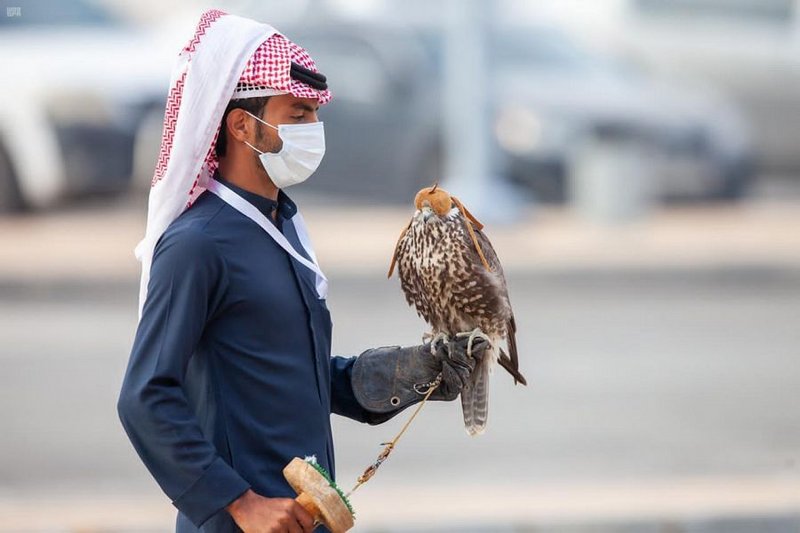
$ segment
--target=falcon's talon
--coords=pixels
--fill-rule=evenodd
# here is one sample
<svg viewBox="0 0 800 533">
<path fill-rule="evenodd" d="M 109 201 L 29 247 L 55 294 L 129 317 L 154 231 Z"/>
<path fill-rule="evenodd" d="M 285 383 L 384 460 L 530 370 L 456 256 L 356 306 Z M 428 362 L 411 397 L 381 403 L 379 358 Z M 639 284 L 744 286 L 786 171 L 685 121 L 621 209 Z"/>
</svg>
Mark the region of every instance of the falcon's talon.
<svg viewBox="0 0 800 533">
<path fill-rule="evenodd" d="M 472 357 L 472 347 L 473 343 L 476 338 L 482 338 L 489 344 L 489 348 L 493 346 L 491 339 L 478 327 L 477 327 L 470 331 L 460 332 L 456 334 L 456 337 L 463 337 L 468 336 L 467 348 L 466 352 L 468 356 Z"/>
<path fill-rule="evenodd" d="M 430 343 L 430 350 L 432 355 L 435 355 L 438 350 L 436 345 L 440 342 L 445 344 L 449 343 L 450 340 L 447 334 L 443 332 L 441 332 L 432 336 Z"/>
</svg>

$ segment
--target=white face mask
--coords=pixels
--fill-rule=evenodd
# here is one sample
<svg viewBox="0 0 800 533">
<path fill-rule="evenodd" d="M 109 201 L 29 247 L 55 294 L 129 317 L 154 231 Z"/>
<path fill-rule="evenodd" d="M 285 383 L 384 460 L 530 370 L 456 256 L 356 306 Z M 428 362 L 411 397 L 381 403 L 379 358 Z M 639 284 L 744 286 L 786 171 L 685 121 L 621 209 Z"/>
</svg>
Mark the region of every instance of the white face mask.
<svg viewBox="0 0 800 533">
<path fill-rule="evenodd" d="M 263 152 L 245 141 L 246 144 L 260 154 L 259 158 L 263 166 L 276 187 L 280 189 L 305 181 L 318 167 L 325 153 L 325 143 L 323 123 L 321 121 L 304 124 L 281 124 L 277 127 L 270 124 L 249 112 L 245 111 L 264 124 L 276 130 L 283 143 L 282 149 L 277 153 Z"/>
</svg>

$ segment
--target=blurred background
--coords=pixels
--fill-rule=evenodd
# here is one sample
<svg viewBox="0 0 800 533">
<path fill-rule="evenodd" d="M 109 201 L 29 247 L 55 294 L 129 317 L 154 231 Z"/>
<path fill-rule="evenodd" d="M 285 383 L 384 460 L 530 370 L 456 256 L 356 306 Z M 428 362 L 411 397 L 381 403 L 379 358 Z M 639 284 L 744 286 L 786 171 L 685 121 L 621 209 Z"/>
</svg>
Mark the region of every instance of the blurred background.
<svg viewBox="0 0 800 533">
<path fill-rule="evenodd" d="M 289 193 L 302 207 L 322 266 L 331 279 L 334 355 L 356 355 L 373 346 L 418 343 L 425 326 L 405 304 L 397 279 L 385 279 L 394 242 L 412 214 L 415 191 L 436 181 L 461 198 L 484 223 L 507 273 L 527 389 L 496 371 L 487 434 L 473 439 L 464 433 L 458 404 L 429 404 L 380 473 L 354 496 L 358 532 L 799 532 L 800 526 L 800 9 L 799 0 L 385 0 L 223 1 L 1 0 L 0 37 L 0 530 L 12 532 L 159 532 L 172 530 L 176 512 L 139 461 L 118 423 L 115 404 L 136 327 L 139 267 L 132 250 L 144 233 L 147 196 L 158 149 L 171 66 L 204 9 L 215 7 L 270 23 L 309 50 L 332 87 L 335 99 L 319 113 L 326 127 L 327 154 L 318 173 Z M 338 482 L 348 487 L 405 421 L 405 417 L 371 428 L 334 416 Z"/>
</svg>

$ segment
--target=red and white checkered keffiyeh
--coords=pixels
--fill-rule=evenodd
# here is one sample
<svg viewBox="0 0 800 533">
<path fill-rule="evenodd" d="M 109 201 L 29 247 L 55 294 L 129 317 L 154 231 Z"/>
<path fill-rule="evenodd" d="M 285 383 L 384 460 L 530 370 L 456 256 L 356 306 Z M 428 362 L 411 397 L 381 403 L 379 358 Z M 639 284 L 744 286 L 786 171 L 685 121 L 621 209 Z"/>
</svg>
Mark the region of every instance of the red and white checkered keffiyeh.
<svg viewBox="0 0 800 533">
<path fill-rule="evenodd" d="M 215 147 L 224 110 L 231 99 L 288 93 L 298 97 L 317 98 L 321 106 L 331 100 L 330 90 L 318 90 L 290 77 L 291 62 L 318 73 L 314 62 L 306 51 L 269 25 L 211 9 L 202 14 L 192 38 L 181 51 L 173 71 L 166 105 L 161 145 L 149 194 L 146 236 L 136 245 L 135 255 L 142 263 L 142 275 L 140 284 L 139 317 L 142 313 L 146 299 L 150 267 L 155 245 L 170 223 L 195 201 L 218 166 Z"/>
<path fill-rule="evenodd" d="M 305 50 L 279 33 L 277 33 L 262 43 L 247 63 L 238 83 L 233 98 L 261 95 L 253 93 L 261 89 L 265 90 L 264 95 L 289 93 L 297 97 L 318 99 L 320 106 L 328 103 L 332 97 L 329 90 L 320 91 L 290 77 L 290 67 L 292 62 L 315 72 L 319 72 L 313 60 Z"/>
</svg>

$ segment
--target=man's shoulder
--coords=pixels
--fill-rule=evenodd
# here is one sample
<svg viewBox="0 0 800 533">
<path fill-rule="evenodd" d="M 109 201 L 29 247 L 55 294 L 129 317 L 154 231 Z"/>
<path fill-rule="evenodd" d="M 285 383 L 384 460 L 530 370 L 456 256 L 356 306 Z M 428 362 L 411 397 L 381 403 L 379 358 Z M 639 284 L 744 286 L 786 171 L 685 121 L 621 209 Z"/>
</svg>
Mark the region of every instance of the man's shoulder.
<svg viewBox="0 0 800 533">
<path fill-rule="evenodd" d="M 213 227 L 211 223 L 222 208 L 221 202 L 215 202 L 216 196 L 204 192 L 194 204 L 179 215 L 176 219 L 172 221 L 156 244 L 156 252 L 164 253 L 168 248 L 171 255 L 183 255 L 186 260 L 199 256 L 206 256 L 210 253 L 216 253 Z"/>
<path fill-rule="evenodd" d="M 207 235 L 211 235 L 210 227 L 213 220 L 218 216 L 224 205 L 224 203 L 216 196 L 208 192 L 203 192 L 196 200 L 193 204 L 172 221 L 165 231 L 165 235 L 180 235 L 188 233 L 203 233 Z"/>
</svg>

